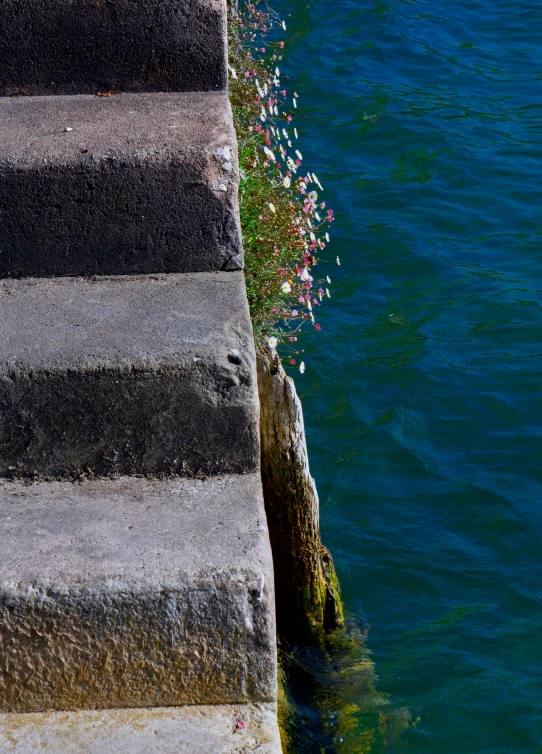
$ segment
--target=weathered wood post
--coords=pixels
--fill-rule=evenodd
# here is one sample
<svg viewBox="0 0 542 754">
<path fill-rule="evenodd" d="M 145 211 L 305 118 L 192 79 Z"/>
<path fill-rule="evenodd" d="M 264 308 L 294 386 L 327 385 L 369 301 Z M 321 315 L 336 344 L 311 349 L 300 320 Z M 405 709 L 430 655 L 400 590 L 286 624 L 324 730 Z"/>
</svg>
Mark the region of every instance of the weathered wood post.
<svg viewBox="0 0 542 754">
<path fill-rule="evenodd" d="M 314 481 L 310 474 L 302 410 L 293 380 L 287 376 L 276 353 L 267 349 L 258 356 L 258 383 L 261 411 L 260 421 L 263 489 L 274 563 L 278 630 L 281 635 L 294 638 L 321 638 L 327 633 L 343 624 L 344 620 L 338 582 L 330 552 L 321 544 L 319 520 L 319 501 Z"/>
</svg>

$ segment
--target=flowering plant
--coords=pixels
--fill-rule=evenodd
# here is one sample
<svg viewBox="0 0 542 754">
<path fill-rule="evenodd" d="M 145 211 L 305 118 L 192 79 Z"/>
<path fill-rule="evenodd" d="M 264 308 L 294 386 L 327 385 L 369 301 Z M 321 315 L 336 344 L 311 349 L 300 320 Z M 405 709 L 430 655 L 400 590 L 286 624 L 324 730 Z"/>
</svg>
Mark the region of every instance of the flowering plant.
<svg viewBox="0 0 542 754">
<path fill-rule="evenodd" d="M 229 90 L 238 141 L 240 172 L 240 208 L 245 256 L 245 272 L 247 291 L 257 349 L 267 344 L 272 350 L 280 343 L 296 344 L 299 331 L 308 326 L 320 331 L 321 327 L 316 320 L 316 312 L 325 297 L 330 297 L 330 278 L 315 280 L 312 269 L 329 242 L 329 227 L 333 221 L 333 210 L 327 208 L 321 196 L 323 188 L 317 176 L 305 169 L 300 149 L 297 118 L 298 94 L 282 87 L 280 67 L 285 44 L 276 33 L 286 30 L 286 24 L 265 6 L 245 2 L 230 20 L 230 77 Z M 295 365 L 296 345 L 290 345 L 290 364 Z M 305 371 L 302 361 L 299 370 Z"/>
</svg>

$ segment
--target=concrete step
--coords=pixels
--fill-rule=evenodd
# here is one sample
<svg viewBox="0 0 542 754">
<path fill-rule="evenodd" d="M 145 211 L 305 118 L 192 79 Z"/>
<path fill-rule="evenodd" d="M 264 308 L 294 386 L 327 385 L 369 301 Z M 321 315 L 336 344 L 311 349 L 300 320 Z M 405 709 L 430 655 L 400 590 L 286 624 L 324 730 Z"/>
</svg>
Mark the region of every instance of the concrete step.
<svg viewBox="0 0 542 754">
<path fill-rule="evenodd" d="M 125 474 L 162 475 L 185 475 L 255 471 L 259 465 L 258 407 L 254 347 L 242 272 L 100 278 L 61 278 L 0 281 L 0 476 L 50 478 L 73 478 Z"/>
<path fill-rule="evenodd" d="M 48 276 L 201 271 L 242 268 L 242 253 L 237 196 L 238 176 L 235 135 L 229 102 L 226 93 L 122 94 L 108 98 L 92 96 L 9 98 L 0 99 L 0 277 Z"/>
<path fill-rule="evenodd" d="M 227 81 L 226 0 L 123 0 L 96 0 L 92 2 L 76 2 L 72 0 L 33 0 L 29 3 L 18 0 L 4 0 L 0 5 L 0 95 L 23 91 L 29 94 L 59 94 L 92 93 L 111 90 L 136 91 L 201 91 L 225 89 Z"/>
<path fill-rule="evenodd" d="M 0 519 L 2 523 L 2 546 L 0 550 L 0 710 L 7 712 L 176 706 L 186 704 L 233 704 L 276 701 L 276 658 L 272 564 L 259 473 L 197 480 L 151 480 L 138 478 L 25 484 L 17 481 L 0 481 Z"/>
<path fill-rule="evenodd" d="M 174 708 L 21 714 L 0 714 L 0 754 L 281 754 L 280 736 L 277 723 L 275 703 L 208 706 L 187 706 Z"/>
</svg>

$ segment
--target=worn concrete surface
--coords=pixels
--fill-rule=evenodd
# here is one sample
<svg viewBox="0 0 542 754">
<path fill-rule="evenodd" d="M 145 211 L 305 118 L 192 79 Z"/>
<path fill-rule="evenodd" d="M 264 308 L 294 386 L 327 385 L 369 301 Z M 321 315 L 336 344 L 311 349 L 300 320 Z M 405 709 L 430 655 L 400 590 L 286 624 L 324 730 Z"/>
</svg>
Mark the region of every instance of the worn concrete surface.
<svg viewBox="0 0 542 754">
<path fill-rule="evenodd" d="M 165 474 L 234 473 L 256 470 L 259 465 L 258 407 L 254 347 L 242 272 L 101 278 L 67 278 L 0 281 L 0 476 L 54 478 L 77 478 L 81 476 L 127 474 L 161 475 Z"/>
<path fill-rule="evenodd" d="M 0 549 L 0 710 L 22 712 L 52 709 L 87 709 L 274 701 L 276 697 L 276 659 L 272 564 L 259 473 L 199 480 L 153 480 L 133 478 L 28 484 L 3 480 L 0 484 L 0 519 L 2 523 L 2 545 Z"/>
<path fill-rule="evenodd" d="M 0 96 L 19 91 L 34 94 L 61 94 L 94 93 L 113 89 L 127 91 L 200 91 L 225 89 L 227 84 L 226 49 L 226 0 L 123 0 L 99 0 L 84 2 L 72 0 L 4 0 L 0 4 Z"/>
<path fill-rule="evenodd" d="M 16 277 L 202 271 L 242 268 L 242 253 L 238 207 L 238 175 L 236 141 L 227 94 L 223 93 L 121 94 L 108 98 L 84 95 L 68 97 L 0 98 L 0 277 Z"/>
<path fill-rule="evenodd" d="M 184 707 L 174 708 L 21 714 L 0 714 L 0 754 L 281 754 L 280 737 L 277 724 L 275 703 Z"/>
</svg>

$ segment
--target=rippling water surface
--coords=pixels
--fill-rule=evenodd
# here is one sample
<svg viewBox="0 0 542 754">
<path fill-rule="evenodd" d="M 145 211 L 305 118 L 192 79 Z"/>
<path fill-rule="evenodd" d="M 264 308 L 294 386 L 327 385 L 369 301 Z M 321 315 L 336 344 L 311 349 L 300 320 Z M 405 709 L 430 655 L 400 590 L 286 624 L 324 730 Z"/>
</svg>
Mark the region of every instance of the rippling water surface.
<svg viewBox="0 0 542 754">
<path fill-rule="evenodd" d="M 330 254 L 341 256 L 341 266 L 327 268 L 333 280 L 333 299 L 320 314 L 323 331 L 306 339 L 307 373 L 295 378 L 304 402 L 312 467 L 321 495 L 323 536 L 336 561 L 348 614 L 363 628 L 370 624 L 365 643 L 368 654 L 344 651 L 327 668 L 302 657 L 292 657 L 294 691 L 296 672 L 305 678 L 292 715 L 300 729 L 298 752 L 410 752 L 414 754 L 532 754 L 542 751 L 542 102 L 542 5 L 538 2 L 388 0 L 277 0 L 273 6 L 289 19 L 284 70 L 300 95 L 299 126 L 305 162 L 318 173 L 337 215 Z"/>
</svg>

